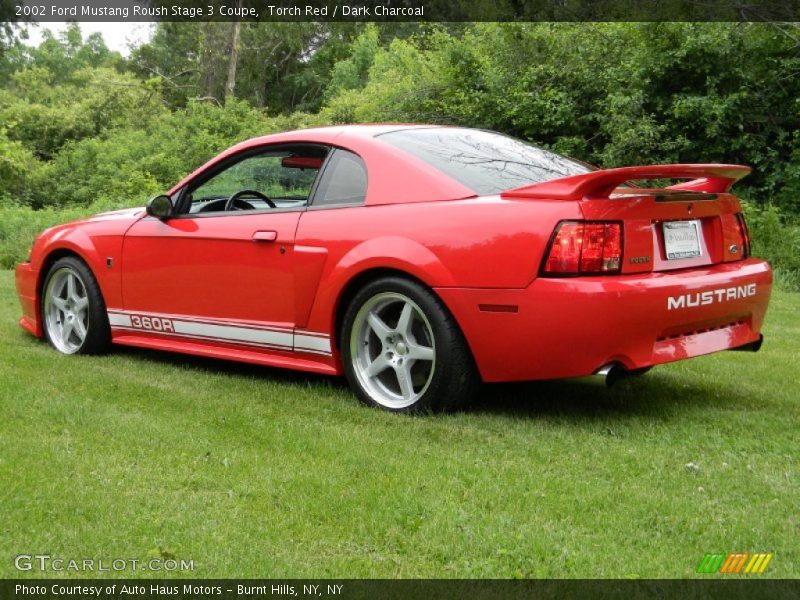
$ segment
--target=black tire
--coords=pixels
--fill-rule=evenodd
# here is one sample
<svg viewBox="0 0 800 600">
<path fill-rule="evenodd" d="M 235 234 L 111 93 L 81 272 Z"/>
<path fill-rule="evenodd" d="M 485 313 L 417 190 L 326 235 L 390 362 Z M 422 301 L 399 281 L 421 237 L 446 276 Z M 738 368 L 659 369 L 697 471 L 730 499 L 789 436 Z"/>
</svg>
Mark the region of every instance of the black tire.
<svg viewBox="0 0 800 600">
<path fill-rule="evenodd" d="M 392 275 L 372 281 L 359 290 L 349 303 L 343 318 L 339 339 L 345 375 L 351 387 L 360 400 L 366 405 L 394 412 L 406 412 L 410 413 L 455 411 L 466 407 L 481 382 L 469 348 L 456 322 L 442 302 L 432 291 L 413 281 Z M 357 317 L 362 324 L 365 317 L 364 309 L 377 298 L 388 295 L 400 295 L 410 300 L 424 317 L 417 316 L 417 326 L 426 327 L 424 333 L 432 332 L 432 348 L 434 357 L 423 378 L 428 382 L 417 392 L 421 396 L 408 406 L 397 407 L 382 399 L 379 392 L 370 393 L 359 378 L 353 359 L 353 347 L 356 352 L 369 353 L 369 349 L 359 350 L 359 345 L 369 346 L 369 342 L 361 340 L 360 328 L 354 333 Z M 377 351 L 378 356 L 383 360 L 382 351 Z M 390 377 L 393 371 L 386 369 Z M 394 327 L 399 330 L 399 321 Z M 375 335 L 373 330 L 367 336 Z M 374 340 L 373 344 L 382 343 Z M 369 361 L 369 355 L 364 360 Z"/>
<path fill-rule="evenodd" d="M 40 296 L 41 316 L 45 338 L 57 350 L 65 354 L 101 354 L 107 352 L 111 343 L 111 335 L 105 303 L 98 284 L 93 274 L 85 262 L 74 256 L 69 256 L 57 260 L 49 269 L 41 289 Z M 47 317 L 46 294 L 52 279 L 59 273 L 65 274 L 65 270 L 75 276 L 82 286 L 88 303 L 86 310 L 87 321 L 85 337 L 80 344 L 75 344 L 76 348 L 67 351 L 60 346 L 54 338 L 58 333 L 50 330 L 52 326 Z"/>
</svg>

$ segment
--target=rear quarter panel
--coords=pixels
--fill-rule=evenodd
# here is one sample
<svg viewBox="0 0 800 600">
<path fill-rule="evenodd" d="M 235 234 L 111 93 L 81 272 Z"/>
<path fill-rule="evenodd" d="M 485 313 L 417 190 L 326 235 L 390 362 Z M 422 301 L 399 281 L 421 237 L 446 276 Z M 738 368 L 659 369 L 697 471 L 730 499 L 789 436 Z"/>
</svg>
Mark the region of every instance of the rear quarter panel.
<svg viewBox="0 0 800 600">
<path fill-rule="evenodd" d="M 322 267 L 317 270 L 319 282 L 298 283 L 316 288 L 309 311 L 308 329 L 331 332 L 338 299 L 348 282 L 369 269 L 390 268 L 406 272 L 432 287 L 524 288 L 535 278 L 547 243 L 557 222 L 562 219 L 581 217 L 577 203 L 560 201 L 538 202 L 506 200 L 494 196 L 463 200 L 311 210 L 301 216 L 296 243 L 299 252 L 315 250 Z"/>
</svg>

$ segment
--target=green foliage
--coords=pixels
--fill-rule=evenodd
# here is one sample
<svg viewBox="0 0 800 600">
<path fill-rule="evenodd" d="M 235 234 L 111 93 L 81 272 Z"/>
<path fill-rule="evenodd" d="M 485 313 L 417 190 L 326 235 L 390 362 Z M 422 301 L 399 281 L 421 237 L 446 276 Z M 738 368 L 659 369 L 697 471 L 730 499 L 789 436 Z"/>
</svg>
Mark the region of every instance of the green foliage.
<svg viewBox="0 0 800 600">
<path fill-rule="evenodd" d="M 5 203 L 0 203 L 0 269 L 11 269 L 18 263 L 26 259 L 36 236 L 49 227 L 100 212 L 105 208 L 99 205 L 91 207 L 33 209 L 27 206 Z"/>
<path fill-rule="evenodd" d="M 773 267 L 778 284 L 785 289 L 800 291 L 800 220 L 795 216 L 786 216 L 776 207 L 771 205 L 763 208 L 758 207 L 750 203 L 743 203 L 752 245 L 752 255 L 767 259 Z"/>
<path fill-rule="evenodd" d="M 121 74 L 106 68 L 86 68 L 73 72 L 68 80 L 44 67 L 34 66 L 15 72 L 7 88 L 0 91 L 0 122 L 4 123 L 8 137 L 21 142 L 38 157 L 45 160 L 52 159 L 66 142 L 101 136 L 106 131 L 128 126 L 138 126 L 165 111 L 156 90 L 128 74 Z"/>
<path fill-rule="evenodd" d="M 236 64 L 235 95 L 256 106 L 267 108 L 273 114 L 318 109 L 332 69 L 338 60 L 347 56 L 351 40 L 363 26 L 355 23 L 331 23 L 311 22 L 281 23 L 242 23 Z M 207 98 L 222 103 L 230 64 L 233 23 L 161 23 L 152 40 L 134 51 L 131 60 L 132 69 L 142 76 L 159 80 L 163 85 L 165 99 L 171 107 L 183 107 L 193 98 Z"/>
<path fill-rule="evenodd" d="M 338 61 L 332 68 L 330 79 L 325 94 L 328 99 L 333 98 L 347 90 L 364 88 L 368 80 L 369 71 L 373 64 L 375 56 L 379 48 L 379 30 L 374 24 L 370 24 L 353 42 L 350 47 L 350 54 L 346 59 Z"/>
<path fill-rule="evenodd" d="M 21 196 L 27 191 L 29 173 L 37 168 L 36 160 L 31 152 L 20 142 L 9 139 L 4 128 L 0 128 L 0 206 L 5 203 Z"/>
<path fill-rule="evenodd" d="M 425 105 L 432 91 L 444 86 L 445 82 L 440 83 L 442 75 L 433 63 L 432 59 L 409 40 L 396 39 L 386 48 L 379 49 L 374 56 L 366 86 L 362 88 L 347 87 L 357 79 L 352 78 L 328 104 L 323 112 L 325 118 L 335 123 L 382 121 L 397 121 L 442 122 L 442 118 L 434 112 L 435 107 Z M 345 71 L 356 71 L 356 62 Z"/>
<path fill-rule="evenodd" d="M 56 37 L 46 28 L 43 32 L 44 41 L 36 48 L 30 50 L 21 60 L 22 64 L 31 67 L 40 67 L 52 73 L 55 80 L 60 83 L 68 82 L 74 72 L 87 68 L 111 68 L 120 69 L 124 67 L 124 61 L 119 53 L 109 51 L 100 33 L 93 33 L 84 40 L 79 27 L 76 23 L 71 23 L 63 33 Z"/>
<path fill-rule="evenodd" d="M 141 204 L 150 196 L 165 190 L 218 153 L 237 142 L 301 125 L 307 121 L 303 114 L 273 119 L 244 102 L 234 100 L 221 107 L 205 102 L 193 101 L 184 109 L 149 120 L 141 127 L 117 129 L 103 137 L 89 138 L 68 144 L 58 156 L 39 171 L 34 187 L 38 205 L 90 204 L 97 201 L 108 202 L 121 206 Z"/>
</svg>

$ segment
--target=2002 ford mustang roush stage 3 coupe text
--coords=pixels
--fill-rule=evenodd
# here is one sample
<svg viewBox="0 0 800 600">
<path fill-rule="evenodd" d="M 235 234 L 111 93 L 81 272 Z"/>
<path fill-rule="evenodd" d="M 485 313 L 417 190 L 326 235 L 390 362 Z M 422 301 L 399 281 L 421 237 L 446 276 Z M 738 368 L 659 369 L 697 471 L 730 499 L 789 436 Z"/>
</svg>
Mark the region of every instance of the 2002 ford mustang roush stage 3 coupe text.
<svg viewBox="0 0 800 600">
<path fill-rule="evenodd" d="M 654 365 L 729 349 L 757 349 L 773 280 L 768 263 L 751 257 L 748 235 L 739 202 L 728 189 L 750 169 L 736 165 L 682 164 L 598 170 L 500 134 L 463 128 L 393 125 L 356 125 L 288 132 L 250 140 L 228 149 L 143 208 L 111 212 L 46 230 L 35 242 L 29 260 L 17 267 L 16 280 L 23 311 L 21 325 L 65 354 L 102 352 L 115 343 L 345 376 L 363 402 L 391 410 L 450 409 L 464 405 L 481 380 L 489 382 L 640 373 Z M 637 187 L 633 181 L 678 180 L 669 187 Z"/>
</svg>

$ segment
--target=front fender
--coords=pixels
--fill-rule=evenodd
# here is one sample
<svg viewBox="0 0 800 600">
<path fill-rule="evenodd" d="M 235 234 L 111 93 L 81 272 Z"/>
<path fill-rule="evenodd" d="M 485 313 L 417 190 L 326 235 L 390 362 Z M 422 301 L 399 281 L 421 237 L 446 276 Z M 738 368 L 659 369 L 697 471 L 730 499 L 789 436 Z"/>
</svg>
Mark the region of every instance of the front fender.
<svg viewBox="0 0 800 600">
<path fill-rule="evenodd" d="M 106 304 L 110 306 L 121 306 L 121 268 L 120 261 L 123 238 L 121 234 L 113 234 L 92 223 L 84 223 L 74 226 L 61 226 L 45 232 L 36 243 L 31 256 L 31 266 L 37 273 L 37 294 L 40 289 L 50 264 L 55 257 L 67 254 L 74 254 L 86 263 L 96 278 Z"/>
</svg>

